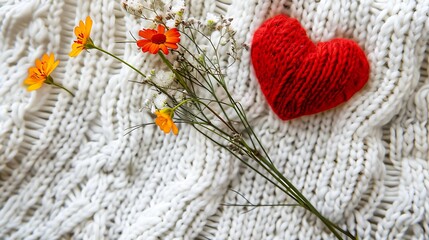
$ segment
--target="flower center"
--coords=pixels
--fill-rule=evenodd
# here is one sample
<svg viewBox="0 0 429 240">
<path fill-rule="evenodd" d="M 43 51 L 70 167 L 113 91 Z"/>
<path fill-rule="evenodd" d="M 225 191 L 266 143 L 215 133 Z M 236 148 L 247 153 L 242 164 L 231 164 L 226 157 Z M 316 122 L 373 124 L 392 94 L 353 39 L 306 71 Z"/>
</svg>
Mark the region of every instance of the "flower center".
<svg viewBox="0 0 429 240">
<path fill-rule="evenodd" d="M 166 42 L 166 36 L 163 34 L 155 34 L 154 36 L 153 34 L 151 41 L 156 44 L 162 44 Z"/>
</svg>

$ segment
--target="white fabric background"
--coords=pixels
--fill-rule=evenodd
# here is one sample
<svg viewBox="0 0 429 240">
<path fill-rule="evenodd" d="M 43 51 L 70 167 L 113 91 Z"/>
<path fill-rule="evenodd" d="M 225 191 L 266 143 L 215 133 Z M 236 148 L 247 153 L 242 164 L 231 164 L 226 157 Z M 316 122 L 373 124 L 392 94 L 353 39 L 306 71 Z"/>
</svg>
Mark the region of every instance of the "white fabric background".
<svg viewBox="0 0 429 240">
<path fill-rule="evenodd" d="M 228 189 L 235 189 L 255 204 L 281 204 L 286 198 L 272 186 L 188 126 L 180 125 L 180 136 L 166 135 L 154 127 L 139 129 L 126 135 L 127 128 L 153 120 L 149 114 L 139 111 L 148 89 L 128 81 L 138 79 L 135 73 L 108 56 L 91 51 L 72 59 L 67 56 L 74 38 L 73 27 L 89 14 L 94 22 L 91 37 L 97 45 L 111 51 L 145 71 L 157 64 L 157 58 L 140 52 L 134 44 L 114 43 L 132 39 L 128 31 L 136 33 L 141 25 L 122 10 L 119 1 L 100 0 L 0 1 L 0 239 L 309 239 L 334 239 L 318 222 L 302 209 L 286 207 L 260 207 L 248 212 L 249 208 L 224 206 L 220 203 L 246 203 L 241 197 Z M 285 122 L 278 119 L 267 106 L 251 68 L 249 52 L 241 52 L 241 63 L 228 71 L 229 84 L 235 96 L 245 107 L 254 126 L 280 170 L 295 183 L 323 214 L 347 229 L 356 231 L 361 239 L 429 239 L 429 144 L 428 129 L 429 86 L 428 67 L 429 21 L 429 1 L 345 0 L 247 0 L 190 0 L 188 4 L 191 16 L 202 17 L 208 12 L 233 16 L 238 41 L 250 43 L 254 30 L 266 19 L 280 13 L 288 14 L 300 21 L 313 41 L 322 41 L 337 37 L 354 39 L 367 53 L 371 68 L 370 82 L 348 102 L 330 111 Z M 61 62 L 52 77 L 76 94 L 74 98 L 59 89 L 46 86 L 36 92 L 28 93 L 22 85 L 29 67 L 46 52 L 55 54 Z"/>
</svg>

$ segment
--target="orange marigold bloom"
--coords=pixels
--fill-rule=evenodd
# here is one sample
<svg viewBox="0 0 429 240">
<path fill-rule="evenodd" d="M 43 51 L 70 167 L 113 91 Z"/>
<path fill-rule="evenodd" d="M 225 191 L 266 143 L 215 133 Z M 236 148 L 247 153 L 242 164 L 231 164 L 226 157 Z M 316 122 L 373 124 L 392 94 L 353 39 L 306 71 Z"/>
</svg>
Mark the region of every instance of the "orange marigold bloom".
<svg viewBox="0 0 429 240">
<path fill-rule="evenodd" d="M 79 22 L 79 26 L 75 26 L 74 32 L 77 38 L 72 45 L 72 49 L 69 54 L 70 57 L 74 57 L 80 54 L 81 51 L 85 49 L 89 49 L 94 48 L 94 45 L 92 39 L 90 38 L 90 34 L 92 26 L 92 19 L 88 16 L 85 21 L 85 24 L 82 20 Z"/>
<path fill-rule="evenodd" d="M 139 40 L 137 42 L 138 47 L 142 48 L 142 52 L 149 52 L 155 54 L 162 50 L 164 54 L 169 54 L 168 48 L 173 49 L 177 49 L 178 47 L 177 43 L 181 42 L 180 41 L 180 34 L 177 28 L 173 28 L 165 32 L 165 27 L 162 25 L 158 25 L 158 30 L 150 29 L 144 29 L 139 31 L 139 36 L 145 39 Z"/>
<path fill-rule="evenodd" d="M 54 69 L 58 66 L 59 62 L 59 60 L 55 61 L 55 59 L 54 54 L 50 54 L 49 56 L 45 53 L 42 57 L 41 59 L 37 59 L 35 62 L 35 67 L 33 67 L 29 68 L 28 72 L 28 76 L 26 80 L 24 82 L 25 85 L 28 85 L 27 88 L 28 91 L 31 91 L 39 89 L 45 82 L 49 84 L 53 82 L 52 76 L 51 78 L 50 75 Z"/>
<path fill-rule="evenodd" d="M 174 110 L 170 108 L 165 108 L 161 110 L 156 110 L 155 113 L 157 117 L 155 120 L 156 125 L 158 125 L 161 130 L 166 134 L 170 133 L 170 131 L 173 131 L 173 135 L 177 135 L 179 131 L 177 127 L 173 121 L 172 118 L 174 114 Z"/>
</svg>

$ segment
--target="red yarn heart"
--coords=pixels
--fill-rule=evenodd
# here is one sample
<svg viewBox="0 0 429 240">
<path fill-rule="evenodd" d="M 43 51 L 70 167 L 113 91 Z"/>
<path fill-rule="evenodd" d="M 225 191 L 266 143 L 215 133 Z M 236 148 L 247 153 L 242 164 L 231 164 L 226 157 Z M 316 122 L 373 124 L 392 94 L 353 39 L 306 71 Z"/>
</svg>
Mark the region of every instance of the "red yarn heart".
<svg viewBox="0 0 429 240">
<path fill-rule="evenodd" d="M 281 119 L 286 120 L 327 110 L 337 106 L 350 98 L 365 85 L 369 77 L 369 65 L 365 54 L 355 42 L 345 39 L 334 39 L 328 42 L 322 42 L 315 44 L 307 37 L 306 32 L 297 20 L 284 15 L 279 15 L 264 22 L 255 33 L 252 41 L 251 52 L 252 63 L 261 88 L 268 102 L 273 110 Z"/>
</svg>

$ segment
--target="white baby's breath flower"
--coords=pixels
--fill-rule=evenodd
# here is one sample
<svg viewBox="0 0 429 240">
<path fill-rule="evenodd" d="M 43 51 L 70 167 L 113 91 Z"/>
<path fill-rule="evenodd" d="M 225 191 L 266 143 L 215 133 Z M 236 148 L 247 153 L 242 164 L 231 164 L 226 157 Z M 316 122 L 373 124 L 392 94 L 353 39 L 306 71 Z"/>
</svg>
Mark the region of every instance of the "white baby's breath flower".
<svg viewBox="0 0 429 240">
<path fill-rule="evenodd" d="M 197 19 L 193 18 L 195 17 L 191 17 L 187 19 L 187 21 L 189 24 L 193 24 L 197 22 Z"/>
<path fill-rule="evenodd" d="M 171 12 L 176 13 L 174 14 L 178 14 L 178 13 L 183 11 L 185 8 L 185 4 L 184 0 L 172 0 L 171 3 Z"/>
<path fill-rule="evenodd" d="M 153 29 L 157 27 L 157 25 L 154 21 L 148 20 L 144 20 L 146 21 L 141 21 L 140 27 L 139 30 L 143 29 L 141 28 L 146 29 Z"/>
<path fill-rule="evenodd" d="M 173 97 L 177 100 L 176 101 L 180 102 L 184 100 L 185 98 L 185 94 L 181 91 L 176 91 L 173 93 Z"/>
<path fill-rule="evenodd" d="M 152 87 L 150 88 L 149 89 L 147 95 L 149 100 L 153 101 L 153 100 L 159 93 L 158 89 L 157 91 L 156 88 Z"/>
<path fill-rule="evenodd" d="M 145 99 L 143 103 L 144 106 L 148 107 L 152 104 L 152 100 L 148 99 Z"/>
<path fill-rule="evenodd" d="M 211 13 L 207 13 L 207 15 L 205 21 L 204 20 L 203 24 L 205 27 L 203 32 L 205 33 L 203 34 L 211 35 L 216 29 L 217 31 L 218 21 L 219 23 L 219 18 L 215 15 Z"/>
<path fill-rule="evenodd" d="M 152 80 L 157 86 L 162 87 L 169 87 L 173 82 L 175 77 L 174 73 L 170 71 L 165 71 L 161 70 L 156 73 Z"/>
<path fill-rule="evenodd" d="M 170 19 L 166 21 L 166 25 L 168 28 L 172 28 L 176 27 L 176 21 L 172 19 Z"/>
<path fill-rule="evenodd" d="M 145 5 L 143 4 L 138 0 L 123 0 L 122 3 L 122 7 L 129 13 L 133 15 L 140 16 L 142 15 L 145 9 Z"/>
<path fill-rule="evenodd" d="M 199 45 L 200 50 L 204 53 L 208 53 L 207 52 L 209 48 L 209 45 L 204 44 L 200 44 L 202 45 Z"/>
<path fill-rule="evenodd" d="M 153 102 L 151 99 L 145 99 L 143 103 L 143 105 L 139 110 L 139 111 L 143 111 L 144 109 L 149 110 L 150 110 Z"/>
<path fill-rule="evenodd" d="M 160 0 L 152 0 L 154 1 L 149 1 L 150 3 L 150 7 L 155 10 L 163 10 L 165 7 L 166 3 L 164 1 Z"/>
<path fill-rule="evenodd" d="M 207 13 L 206 20 L 205 22 L 208 27 L 215 27 L 215 26 L 219 21 L 219 17 L 211 13 Z"/>
<path fill-rule="evenodd" d="M 155 97 L 154 102 L 153 100 L 155 106 L 157 109 L 161 109 L 167 106 L 168 97 L 165 94 L 161 93 L 159 94 Z"/>
<path fill-rule="evenodd" d="M 157 110 L 155 106 L 156 105 L 152 105 L 150 109 L 150 112 L 153 114 L 155 114 L 156 110 Z"/>
</svg>

